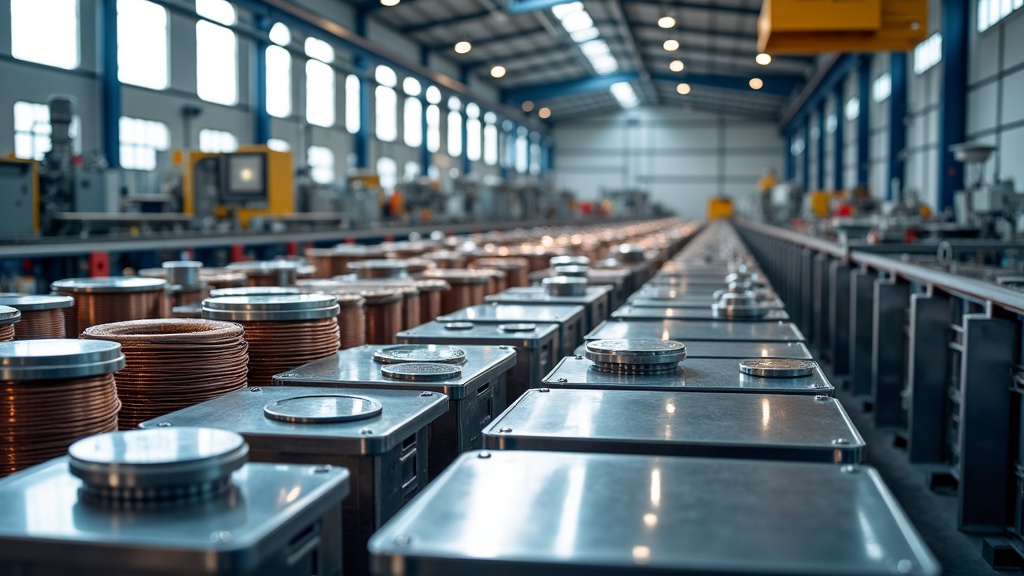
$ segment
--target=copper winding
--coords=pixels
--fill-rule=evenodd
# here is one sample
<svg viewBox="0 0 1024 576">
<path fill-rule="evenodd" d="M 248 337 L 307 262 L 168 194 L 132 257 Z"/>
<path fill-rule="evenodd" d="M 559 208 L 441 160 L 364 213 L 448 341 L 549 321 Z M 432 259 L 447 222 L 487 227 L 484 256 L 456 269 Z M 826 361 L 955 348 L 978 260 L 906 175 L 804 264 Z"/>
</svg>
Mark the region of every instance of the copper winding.
<svg viewBox="0 0 1024 576">
<path fill-rule="evenodd" d="M 117 393 L 122 403 L 119 419 L 120 430 L 136 429 L 141 422 L 211 399 L 246 386 L 248 350 L 242 327 L 234 323 L 195 319 L 163 319 L 122 322 L 90 327 L 84 331 L 82 338 L 118 342 L 125 357 L 125 367 L 117 374 Z"/>
<path fill-rule="evenodd" d="M 119 403 L 113 373 L 90 377 L 24 381 L 0 380 L 0 453 L 0 477 L 65 454 L 69 446 L 78 439 L 95 434 L 117 430 Z"/>
<path fill-rule="evenodd" d="M 271 385 L 273 376 L 302 365 L 335 354 L 339 348 L 339 326 L 335 317 L 311 320 L 291 321 L 262 321 L 240 322 L 245 330 L 245 338 L 249 345 L 248 381 L 250 386 L 262 386 Z"/>
<path fill-rule="evenodd" d="M 161 287 L 157 290 L 117 293 L 84 293 L 66 292 L 58 290 L 57 294 L 75 297 L 75 306 L 64 309 L 67 338 L 77 338 L 87 327 L 123 321 L 165 318 L 171 314 L 165 289 Z"/>
<path fill-rule="evenodd" d="M 383 253 L 378 247 L 347 245 L 342 244 L 331 248 L 316 248 L 306 249 L 305 258 L 315 269 L 314 278 L 330 278 L 348 273 L 347 263 L 351 261 L 381 258 Z"/>
<path fill-rule="evenodd" d="M 465 267 L 468 257 L 462 253 L 450 250 L 436 250 L 438 251 L 429 252 L 422 255 L 422 259 L 433 261 L 438 268 L 449 269 L 461 269 Z"/>
<path fill-rule="evenodd" d="M 530 285 L 529 276 L 529 260 L 519 257 L 485 258 L 477 259 L 469 265 L 469 269 L 497 269 L 505 272 L 506 276 L 505 280 L 507 287 L 525 287 Z"/>
<path fill-rule="evenodd" d="M 404 297 L 399 289 L 378 289 L 360 290 L 353 285 L 352 290 L 356 290 L 366 300 L 366 344 L 392 344 L 397 343 L 396 334 L 401 331 L 404 322 L 403 309 Z"/>
<path fill-rule="evenodd" d="M 425 271 L 420 277 L 425 278 L 436 278 L 443 279 L 451 285 L 451 289 L 442 293 L 441 304 L 441 314 L 449 314 L 473 305 L 483 304 L 490 276 L 485 271 L 464 269 L 439 269 Z"/>
<path fill-rule="evenodd" d="M 7 324 L 3 325 L 0 325 L 0 342 L 4 342 L 12 340 L 15 338 L 15 332 L 13 324 Z"/>
<path fill-rule="evenodd" d="M 340 334 L 340 349 L 346 349 L 364 345 L 366 341 L 366 299 L 357 294 L 335 293 L 341 310 L 337 318 Z"/>
<path fill-rule="evenodd" d="M 412 275 L 420 273 L 426 270 L 436 268 L 438 267 L 436 262 L 425 258 L 410 258 L 405 260 L 407 266 L 408 274 Z"/>
<path fill-rule="evenodd" d="M 14 338 L 19 340 L 53 338 L 65 338 L 66 333 L 64 309 L 50 309 L 48 310 L 22 311 L 21 320 L 17 325 L 12 325 Z M 0 341 L 4 341 L 2 326 L 0 328 Z"/>
<path fill-rule="evenodd" d="M 419 324 L 430 322 L 434 320 L 439 316 L 443 314 L 443 294 L 451 289 L 451 285 L 443 280 L 437 279 L 422 278 L 414 280 L 414 284 L 420 290 L 421 318 Z"/>
<path fill-rule="evenodd" d="M 504 291 L 507 287 L 506 273 L 502 270 L 490 268 L 484 268 L 477 271 L 488 275 L 488 281 L 485 296 L 490 295 L 497 294 Z"/>
</svg>

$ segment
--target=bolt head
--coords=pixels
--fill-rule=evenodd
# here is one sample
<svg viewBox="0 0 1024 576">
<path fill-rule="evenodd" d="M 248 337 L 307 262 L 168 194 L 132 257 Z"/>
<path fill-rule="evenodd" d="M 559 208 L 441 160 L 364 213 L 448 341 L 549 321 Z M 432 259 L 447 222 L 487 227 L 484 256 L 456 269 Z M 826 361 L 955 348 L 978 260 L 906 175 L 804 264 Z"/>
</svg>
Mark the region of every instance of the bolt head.
<svg viewBox="0 0 1024 576">
<path fill-rule="evenodd" d="M 490 452 L 481 452 L 476 456 L 481 459 L 488 459 L 492 456 Z"/>
<path fill-rule="evenodd" d="M 373 430 L 368 428 L 364 428 L 360 430 L 360 433 L 364 435 L 371 435 L 373 434 Z"/>
<path fill-rule="evenodd" d="M 171 427 L 172 425 L 172 423 L 168 422 L 161 422 L 156 426 L 161 427 Z"/>
<path fill-rule="evenodd" d="M 218 543 L 222 543 L 231 542 L 233 539 L 233 534 L 229 531 L 216 531 L 211 533 L 209 537 L 211 542 Z"/>
<path fill-rule="evenodd" d="M 511 433 L 513 429 L 506 427 L 502 428 L 500 428 L 499 431 L 501 433 Z"/>
<path fill-rule="evenodd" d="M 395 537 L 394 541 L 395 545 L 401 547 L 407 547 L 411 542 L 411 537 L 403 535 Z"/>
<path fill-rule="evenodd" d="M 249 391 L 254 393 L 258 392 L 262 392 L 262 389 L 259 387 L 253 387 L 249 388 Z"/>
<path fill-rule="evenodd" d="M 551 389 L 547 388 L 541 388 L 537 390 L 539 391 L 537 392 L 544 393 L 549 393 Z"/>
<path fill-rule="evenodd" d="M 433 395 L 433 393 L 428 391 L 425 391 L 420 394 L 421 397 L 429 397 Z"/>
<path fill-rule="evenodd" d="M 318 465 L 313 467 L 312 471 L 316 474 L 322 474 L 326 473 L 330 471 L 332 467 L 329 465 Z"/>
</svg>

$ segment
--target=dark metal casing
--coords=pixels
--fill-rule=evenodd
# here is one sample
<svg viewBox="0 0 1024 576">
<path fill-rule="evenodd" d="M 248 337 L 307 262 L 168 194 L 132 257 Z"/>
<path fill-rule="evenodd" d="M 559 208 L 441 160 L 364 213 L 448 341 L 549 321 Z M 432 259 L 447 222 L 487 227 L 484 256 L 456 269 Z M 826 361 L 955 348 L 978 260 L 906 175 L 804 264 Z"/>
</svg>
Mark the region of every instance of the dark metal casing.
<svg viewBox="0 0 1024 576">
<path fill-rule="evenodd" d="M 486 324 L 529 323 L 557 323 L 559 327 L 559 345 L 555 353 L 557 357 L 567 355 L 583 341 L 585 307 L 573 305 L 528 306 L 505 304 L 485 304 L 483 305 L 471 306 L 450 314 L 439 316 L 436 320 L 441 323 L 454 322 L 470 322 Z"/>
<path fill-rule="evenodd" d="M 488 296 L 484 299 L 488 303 L 548 306 L 555 304 L 560 305 L 582 305 L 586 310 L 584 325 L 584 334 L 592 329 L 610 316 L 610 286 L 603 285 L 586 287 L 586 293 L 581 296 L 553 296 L 548 294 L 543 287 L 534 287 L 512 288 L 498 294 Z"/>
</svg>

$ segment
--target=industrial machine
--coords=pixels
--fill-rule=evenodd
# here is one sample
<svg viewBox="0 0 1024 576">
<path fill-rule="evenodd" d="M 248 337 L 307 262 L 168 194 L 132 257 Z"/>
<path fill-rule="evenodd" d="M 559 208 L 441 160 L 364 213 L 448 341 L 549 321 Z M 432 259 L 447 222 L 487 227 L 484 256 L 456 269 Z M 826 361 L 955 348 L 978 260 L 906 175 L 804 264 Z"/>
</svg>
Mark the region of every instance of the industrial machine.
<svg viewBox="0 0 1024 576">
<path fill-rule="evenodd" d="M 954 211 L 957 224 L 980 227 L 985 237 L 1009 238 L 1014 232 L 1016 216 L 1022 204 L 1020 195 L 1015 192 L 1013 179 L 1002 180 L 995 173 L 992 183 L 986 183 L 986 166 L 992 154 L 998 149 L 994 146 L 981 144 L 964 143 L 950 146 L 955 159 L 963 163 L 965 167 L 965 189 L 954 193 Z"/>
</svg>

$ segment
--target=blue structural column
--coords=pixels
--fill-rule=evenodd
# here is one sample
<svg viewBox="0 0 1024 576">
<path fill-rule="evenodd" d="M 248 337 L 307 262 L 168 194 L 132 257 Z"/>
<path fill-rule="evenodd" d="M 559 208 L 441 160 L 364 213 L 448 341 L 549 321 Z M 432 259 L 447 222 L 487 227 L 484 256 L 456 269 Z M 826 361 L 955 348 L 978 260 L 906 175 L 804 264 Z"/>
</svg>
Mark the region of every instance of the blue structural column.
<svg viewBox="0 0 1024 576">
<path fill-rule="evenodd" d="M 430 105 L 426 98 L 426 90 L 429 86 L 423 85 L 420 92 L 421 110 L 421 134 L 422 138 L 420 150 L 421 154 L 421 166 L 422 174 L 426 175 L 432 162 L 432 156 L 427 143 L 428 135 L 427 109 Z M 428 50 L 422 49 L 420 55 L 420 64 L 425 67 L 429 68 L 430 62 Z"/>
<path fill-rule="evenodd" d="M 939 188 L 938 209 L 942 210 L 953 205 L 954 192 L 963 188 L 964 182 L 963 165 L 955 160 L 948 146 L 964 142 L 966 135 L 966 110 L 967 68 L 966 61 L 968 22 L 969 18 L 967 0 L 942 0 L 941 21 L 943 74 L 939 105 L 940 130 L 939 149 Z"/>
<path fill-rule="evenodd" d="M 864 55 L 862 59 L 858 75 L 858 101 L 859 105 L 857 121 L 857 186 L 866 188 L 869 184 L 870 148 L 871 137 L 870 130 L 870 86 L 871 80 L 870 75 L 872 56 Z"/>
<path fill-rule="evenodd" d="M 836 125 L 833 137 L 833 179 L 832 186 L 833 190 L 844 190 L 845 133 L 844 82 L 840 81 L 836 85 L 833 92 Z"/>
<path fill-rule="evenodd" d="M 792 181 L 795 177 L 795 156 L 793 152 L 794 135 L 791 129 L 788 129 L 785 134 L 785 158 L 784 179 L 787 181 Z"/>
<path fill-rule="evenodd" d="M 468 116 L 466 113 L 466 109 L 469 102 L 463 102 L 461 112 L 462 119 L 461 124 L 461 140 L 462 144 L 461 148 L 462 156 L 462 174 L 468 174 L 471 170 L 471 162 L 468 155 L 467 145 L 468 143 L 468 128 L 467 124 Z M 460 82 L 464 85 L 468 86 L 469 82 L 469 68 L 465 66 L 460 67 Z"/>
<path fill-rule="evenodd" d="M 898 179 L 901 184 L 901 189 L 905 178 L 903 161 L 900 157 L 900 152 L 904 149 L 906 140 L 906 128 L 904 120 L 907 106 L 907 53 L 893 53 L 890 57 L 891 92 L 888 125 L 889 123 L 888 179 L 886 183 L 886 197 L 891 200 L 893 179 Z"/>
<path fill-rule="evenodd" d="M 825 190 L 825 178 L 824 173 L 825 163 L 826 113 L 826 102 L 823 98 L 818 111 L 818 126 L 817 153 L 816 162 L 817 166 L 816 185 L 818 190 Z"/>
<path fill-rule="evenodd" d="M 809 117 L 805 117 L 803 126 L 804 138 L 804 145 L 801 153 L 802 159 L 802 164 L 801 169 L 802 175 L 801 182 L 807 192 L 811 189 L 810 176 L 810 156 L 811 130 Z"/>
<path fill-rule="evenodd" d="M 101 84 L 102 104 L 102 121 L 103 149 L 108 165 L 112 168 L 120 168 L 120 142 L 119 123 L 122 108 L 121 99 L 121 86 L 118 76 L 117 31 L 117 0 L 104 0 L 100 3 L 101 41 L 101 55 L 103 71 Z"/>
<path fill-rule="evenodd" d="M 252 85 L 250 92 L 252 96 L 251 108 L 253 116 L 253 144 L 266 144 L 271 136 L 271 120 L 267 108 L 267 77 L 266 54 L 269 43 L 266 37 L 258 37 L 252 43 L 252 51 L 250 76 Z M 269 16 L 257 15 L 255 21 L 255 26 L 260 32 L 268 33 L 273 23 Z"/>
<path fill-rule="evenodd" d="M 356 167 L 360 169 L 369 168 L 369 141 L 372 128 L 371 123 L 371 116 L 372 92 L 371 86 L 370 61 L 366 56 L 360 55 L 353 60 L 359 82 L 359 128 L 355 135 L 354 148 Z M 357 10 L 355 32 L 362 37 L 366 37 L 367 11 L 361 7 Z"/>
</svg>

